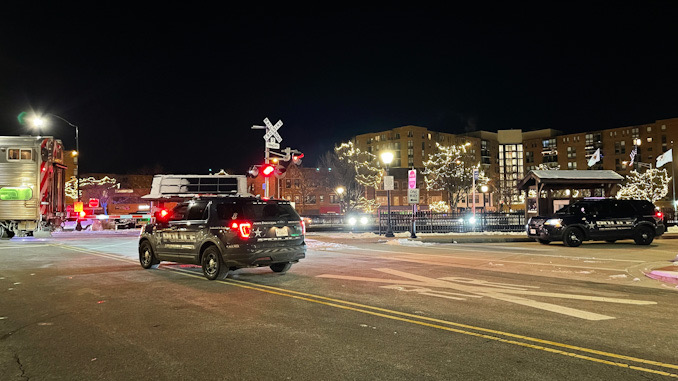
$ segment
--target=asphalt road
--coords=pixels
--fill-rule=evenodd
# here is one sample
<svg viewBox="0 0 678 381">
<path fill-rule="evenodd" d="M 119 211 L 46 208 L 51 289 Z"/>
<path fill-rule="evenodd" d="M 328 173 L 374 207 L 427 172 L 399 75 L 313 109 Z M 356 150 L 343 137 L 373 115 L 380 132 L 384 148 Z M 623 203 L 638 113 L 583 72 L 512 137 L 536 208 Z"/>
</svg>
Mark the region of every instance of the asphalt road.
<svg viewBox="0 0 678 381">
<path fill-rule="evenodd" d="M 45 239 L 0 241 L 0 373 L 2 380 L 126 380 L 130 379 L 345 380 L 492 380 L 665 379 L 678 376 L 676 286 L 644 277 L 643 269 L 676 258 L 678 240 L 658 240 L 647 248 L 623 241 L 613 244 L 587 243 L 578 248 L 530 243 L 455 244 L 422 244 L 400 239 L 385 240 L 367 235 L 309 234 L 307 258 L 282 275 L 265 268 L 241 269 L 222 281 L 206 281 L 197 267 L 165 263 L 157 270 L 144 270 L 138 265 L 135 235 L 76 233 Z"/>
</svg>

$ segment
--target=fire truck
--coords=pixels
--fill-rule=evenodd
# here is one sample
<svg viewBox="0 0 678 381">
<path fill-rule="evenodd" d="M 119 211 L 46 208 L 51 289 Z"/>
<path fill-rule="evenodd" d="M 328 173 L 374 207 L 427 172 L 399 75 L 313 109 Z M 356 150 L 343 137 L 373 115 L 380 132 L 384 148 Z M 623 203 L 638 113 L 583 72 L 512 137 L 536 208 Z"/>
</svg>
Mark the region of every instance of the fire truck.
<svg viewBox="0 0 678 381">
<path fill-rule="evenodd" d="M 51 231 L 60 226 L 65 216 L 65 171 L 66 167 L 63 163 L 64 148 L 61 141 L 49 136 L 1 136 L 0 141 L 0 237 L 7 238 L 30 235 L 39 231 Z"/>
</svg>

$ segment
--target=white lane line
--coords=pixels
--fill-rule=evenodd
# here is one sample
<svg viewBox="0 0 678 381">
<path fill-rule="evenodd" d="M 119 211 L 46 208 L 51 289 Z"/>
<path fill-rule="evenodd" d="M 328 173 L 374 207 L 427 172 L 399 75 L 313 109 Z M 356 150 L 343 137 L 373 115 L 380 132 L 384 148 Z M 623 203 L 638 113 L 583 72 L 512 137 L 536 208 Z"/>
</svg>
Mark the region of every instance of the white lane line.
<svg viewBox="0 0 678 381">
<path fill-rule="evenodd" d="M 525 264 L 530 265 L 545 266 L 558 267 L 582 269 L 595 270 L 603 270 L 615 272 L 623 271 L 626 272 L 626 268 L 609 268 L 590 266 L 581 266 L 534 262 L 518 261 L 511 261 L 499 259 L 476 258 L 452 257 L 449 259 L 469 260 L 474 261 L 500 263 Z M 395 257 L 380 256 L 379 259 L 393 260 L 418 263 L 445 266 L 459 267 L 459 264 L 451 262 L 446 262 L 422 259 Z M 420 254 L 412 254 L 415 255 L 422 255 Z"/>
<path fill-rule="evenodd" d="M 582 260 L 592 260 L 614 262 L 646 263 L 646 261 L 638 260 L 612 259 L 593 257 L 577 257 L 560 255 L 538 254 L 531 254 L 519 252 L 511 252 L 501 251 L 500 253 L 525 256 L 547 257 Z M 451 251 L 449 250 L 459 251 L 482 252 L 482 253 L 495 254 L 491 252 L 488 252 L 488 248 L 493 248 L 498 246 L 488 246 L 483 248 L 473 249 L 473 247 L 458 246 L 456 245 L 450 248 L 424 247 L 420 247 L 423 249 L 429 249 Z M 373 249 L 366 249 L 364 250 L 379 251 L 393 253 L 414 254 L 409 252 L 392 251 Z M 513 248 L 516 250 L 522 250 L 520 249 Z M 505 249 L 509 249 L 507 246 Z M 420 252 L 415 254 L 421 254 Z"/>
</svg>

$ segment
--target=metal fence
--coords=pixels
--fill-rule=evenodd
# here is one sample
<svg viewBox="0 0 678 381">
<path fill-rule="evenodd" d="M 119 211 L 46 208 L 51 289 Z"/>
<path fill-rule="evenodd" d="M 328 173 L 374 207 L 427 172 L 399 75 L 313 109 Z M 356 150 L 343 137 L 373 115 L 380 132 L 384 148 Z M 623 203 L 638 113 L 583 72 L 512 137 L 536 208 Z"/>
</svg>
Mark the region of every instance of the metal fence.
<svg viewBox="0 0 678 381">
<path fill-rule="evenodd" d="M 417 233 L 448 233 L 452 232 L 456 233 L 473 232 L 524 232 L 526 222 L 524 212 L 498 213 L 477 213 L 474 215 L 471 213 L 435 213 L 428 211 L 416 212 L 414 217 Z M 400 211 L 391 213 L 391 227 L 394 232 L 406 232 L 411 230 L 413 220 L 411 211 L 407 212 Z M 378 224 L 380 233 L 386 232 L 388 226 L 388 214 L 380 211 Z"/>
</svg>

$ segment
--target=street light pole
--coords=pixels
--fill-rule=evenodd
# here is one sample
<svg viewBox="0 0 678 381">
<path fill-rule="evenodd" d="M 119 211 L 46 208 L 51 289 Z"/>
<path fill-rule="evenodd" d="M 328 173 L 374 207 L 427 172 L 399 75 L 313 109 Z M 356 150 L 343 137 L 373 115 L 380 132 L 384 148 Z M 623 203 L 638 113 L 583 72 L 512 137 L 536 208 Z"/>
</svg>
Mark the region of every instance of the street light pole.
<svg viewBox="0 0 678 381">
<path fill-rule="evenodd" d="M 76 144 L 76 150 L 77 154 L 74 159 L 76 166 L 75 173 L 76 181 L 77 201 L 79 202 L 81 201 L 81 197 L 79 183 L 79 158 L 80 154 L 79 145 L 79 127 L 65 119 L 57 115 L 49 113 L 49 115 L 53 116 L 63 121 L 69 125 L 75 128 Z"/>
<path fill-rule="evenodd" d="M 388 223 L 387 230 L 384 237 L 395 237 L 392 229 L 391 214 L 390 191 L 390 186 L 387 192 L 387 203 Z M 389 152 L 384 152 L 381 154 L 381 158 L 385 165 L 386 169 L 386 175 L 389 176 L 389 165 L 393 159 L 393 153 Z"/>
</svg>

